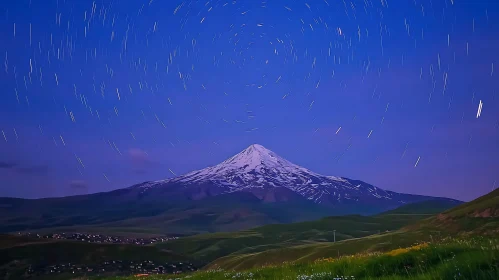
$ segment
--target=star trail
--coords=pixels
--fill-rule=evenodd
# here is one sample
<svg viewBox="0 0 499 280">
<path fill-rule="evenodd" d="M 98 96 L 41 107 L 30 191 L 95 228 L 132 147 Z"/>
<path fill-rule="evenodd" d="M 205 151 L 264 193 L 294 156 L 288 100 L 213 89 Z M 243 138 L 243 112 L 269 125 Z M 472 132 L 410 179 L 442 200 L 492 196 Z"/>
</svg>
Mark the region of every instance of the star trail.
<svg viewBox="0 0 499 280">
<path fill-rule="evenodd" d="M 169 178 L 218 163 L 254 143 L 262 144 L 291 161 L 321 174 L 359 179 L 389 190 L 469 200 L 495 189 L 499 164 L 499 80 L 494 72 L 499 56 L 499 3 L 493 1 L 431 0 L 388 1 L 384 0 L 307 0 L 169 1 L 149 0 L 129 1 L 23 0 L 1 2 L 0 7 L 0 52 L 4 58 L 0 76 L 2 95 L 0 106 L 0 195 L 31 198 L 92 193 L 127 187 L 140 182 Z"/>
</svg>

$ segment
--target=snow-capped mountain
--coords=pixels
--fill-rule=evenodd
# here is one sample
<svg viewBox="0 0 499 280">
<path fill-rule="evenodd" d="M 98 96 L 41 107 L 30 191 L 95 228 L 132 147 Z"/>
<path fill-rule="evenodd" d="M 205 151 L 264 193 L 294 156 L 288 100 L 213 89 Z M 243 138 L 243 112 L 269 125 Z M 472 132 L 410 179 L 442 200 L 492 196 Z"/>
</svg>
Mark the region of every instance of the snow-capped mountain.
<svg viewBox="0 0 499 280">
<path fill-rule="evenodd" d="M 174 186 L 181 186 L 185 190 L 196 190 L 189 195 L 193 199 L 201 199 L 205 197 L 238 192 L 249 192 L 261 199 L 273 201 L 288 200 L 295 194 L 317 204 L 334 206 L 346 204 L 354 205 L 358 204 L 363 207 L 376 206 L 387 209 L 395 207 L 405 203 L 431 199 L 430 197 L 397 193 L 381 189 L 360 181 L 339 177 L 321 175 L 290 162 L 271 151 L 260 145 L 254 144 L 232 157 L 217 165 L 194 171 L 172 179 L 146 183 L 140 186 L 145 191 L 151 188 Z M 269 199 L 269 192 L 273 193 Z"/>
<path fill-rule="evenodd" d="M 207 232 L 240 230 L 267 224 L 286 223 L 311 220 L 333 215 L 356 214 L 370 215 L 393 209 L 407 203 L 431 200 L 442 200 L 446 202 L 460 202 L 450 199 L 397 193 L 383 190 L 363 182 L 345 178 L 321 175 L 292 163 L 260 145 L 253 145 L 236 155 L 217 165 L 167 180 L 141 183 L 130 187 L 112 191 L 85 195 L 31 200 L 12 198 L 0 198 L 1 209 L 0 214 L 0 232 L 5 232 L 64 226 L 102 224 L 106 227 L 160 227 L 171 232 Z"/>
</svg>

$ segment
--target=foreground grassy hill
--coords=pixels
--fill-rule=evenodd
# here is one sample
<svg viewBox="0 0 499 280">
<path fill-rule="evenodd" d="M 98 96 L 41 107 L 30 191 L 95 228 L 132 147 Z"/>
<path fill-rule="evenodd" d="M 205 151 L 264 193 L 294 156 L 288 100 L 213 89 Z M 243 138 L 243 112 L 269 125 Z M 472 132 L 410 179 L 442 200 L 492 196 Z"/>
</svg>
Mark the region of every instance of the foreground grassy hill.
<svg viewBox="0 0 499 280">
<path fill-rule="evenodd" d="M 470 202 L 466 203 L 437 215 L 418 221 L 399 230 L 392 232 L 368 236 L 363 238 L 351 239 L 334 243 L 330 242 L 325 242 L 277 248 L 259 252 L 236 253 L 217 259 L 206 267 L 210 268 L 217 267 L 240 270 L 272 264 L 279 264 L 283 262 L 305 262 L 312 261 L 318 258 L 336 256 L 349 255 L 364 252 L 386 251 L 408 246 L 417 242 L 434 242 L 448 236 L 467 236 L 471 234 L 487 236 L 498 238 L 499 220 L 498 214 L 484 215 L 482 213 L 497 213 L 498 206 L 497 202 L 499 191 L 497 190 Z M 381 215 L 387 217 L 392 215 Z"/>
<path fill-rule="evenodd" d="M 382 253 L 366 253 L 334 258 L 319 259 L 306 264 L 297 264 L 289 263 L 252 269 L 241 272 L 236 272 L 219 269 L 215 269 L 186 275 L 164 276 L 151 276 L 142 279 L 212 280 L 233 279 L 278 279 L 283 280 L 288 279 L 309 280 L 316 279 L 320 280 L 339 279 L 383 279 L 387 280 L 410 279 L 461 279 L 492 280 L 499 279 L 499 244 L 497 240 L 487 239 L 469 239 L 465 241 L 452 239 L 446 239 L 441 242 L 423 243 Z M 127 280 L 136 279 L 136 277 L 113 277 L 105 280 Z"/>
</svg>

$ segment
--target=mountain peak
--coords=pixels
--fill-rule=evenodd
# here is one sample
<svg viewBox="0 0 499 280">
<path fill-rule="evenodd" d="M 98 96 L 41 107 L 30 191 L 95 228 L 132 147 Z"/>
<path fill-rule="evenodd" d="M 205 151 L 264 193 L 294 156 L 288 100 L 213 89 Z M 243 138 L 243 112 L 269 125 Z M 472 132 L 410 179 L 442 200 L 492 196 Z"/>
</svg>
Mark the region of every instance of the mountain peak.
<svg viewBox="0 0 499 280">
<path fill-rule="evenodd" d="M 219 164 L 185 174 L 178 177 L 162 181 L 150 182 L 141 186 L 142 190 L 154 187 L 179 185 L 196 200 L 203 197 L 238 192 L 250 192 L 262 200 L 268 199 L 267 195 L 274 191 L 287 189 L 298 194 L 304 198 L 318 204 L 333 205 L 344 203 L 350 206 L 361 202 L 363 206 L 378 205 L 385 210 L 399 206 L 408 202 L 425 201 L 429 197 L 407 195 L 383 190 L 360 181 L 331 176 L 324 176 L 292 163 L 259 144 L 252 144 L 237 154 Z"/>
<path fill-rule="evenodd" d="M 204 169 L 192 172 L 176 178 L 172 181 L 191 182 L 196 182 L 224 178 L 224 179 L 237 177 L 244 178 L 254 176 L 248 174 L 256 172 L 261 175 L 257 175 L 260 178 L 266 177 L 262 174 L 274 173 L 274 178 L 276 174 L 288 174 L 304 172 L 313 174 L 312 172 L 304 168 L 294 164 L 281 157 L 272 151 L 259 144 L 253 144 L 237 154 L 226 160 L 214 166 L 208 167 Z"/>
<path fill-rule="evenodd" d="M 228 159 L 217 166 L 222 167 L 222 169 L 242 169 L 247 172 L 254 170 L 258 170 L 262 168 L 278 168 L 295 167 L 295 165 L 281 157 L 276 154 L 270 150 L 258 144 L 253 144 L 241 152 Z"/>
<path fill-rule="evenodd" d="M 251 152 L 266 153 L 270 153 L 273 152 L 269 150 L 263 146 L 259 144 L 252 144 L 243 151 Z"/>
</svg>

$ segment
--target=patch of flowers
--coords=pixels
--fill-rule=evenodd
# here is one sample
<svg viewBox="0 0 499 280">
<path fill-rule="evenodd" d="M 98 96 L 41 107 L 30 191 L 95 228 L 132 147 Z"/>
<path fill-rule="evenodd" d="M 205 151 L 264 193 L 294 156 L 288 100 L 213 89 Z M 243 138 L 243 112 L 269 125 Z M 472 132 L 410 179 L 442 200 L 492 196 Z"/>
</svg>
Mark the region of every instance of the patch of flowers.
<svg viewBox="0 0 499 280">
<path fill-rule="evenodd" d="M 192 277 L 191 275 L 188 275 L 182 278 L 175 278 L 171 280 L 181 280 L 188 279 Z"/>
<path fill-rule="evenodd" d="M 409 247 L 405 248 L 401 248 L 390 251 L 386 253 L 387 255 L 394 256 L 401 254 L 406 253 L 410 251 L 416 250 L 420 250 L 429 246 L 429 244 L 427 243 L 422 243 Z"/>
<path fill-rule="evenodd" d="M 352 255 L 351 255 L 336 257 L 323 258 L 315 260 L 315 263 L 321 263 L 326 262 L 330 263 L 339 261 L 340 260 L 346 260 L 359 259 L 371 257 L 376 256 L 378 256 L 382 254 L 379 252 L 370 252 L 368 253 L 363 253 Z"/>
<path fill-rule="evenodd" d="M 316 273 L 309 275 L 299 275 L 297 278 L 297 280 L 344 280 L 353 280 L 355 279 L 354 276 L 337 276 L 339 275 L 334 276 L 331 272 L 319 272 L 321 273 Z"/>
<path fill-rule="evenodd" d="M 242 279 L 249 280 L 253 278 L 253 273 L 249 272 L 238 272 L 234 274 L 230 278 L 230 274 L 226 273 L 225 276 L 226 278 L 237 279 Z"/>
</svg>

